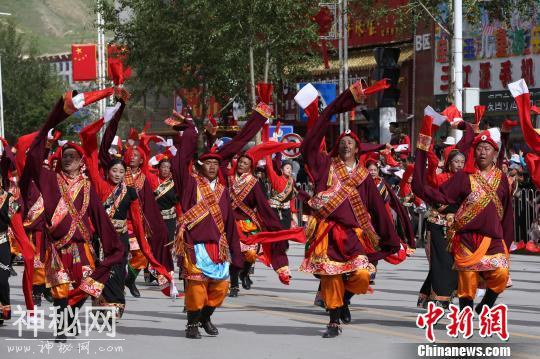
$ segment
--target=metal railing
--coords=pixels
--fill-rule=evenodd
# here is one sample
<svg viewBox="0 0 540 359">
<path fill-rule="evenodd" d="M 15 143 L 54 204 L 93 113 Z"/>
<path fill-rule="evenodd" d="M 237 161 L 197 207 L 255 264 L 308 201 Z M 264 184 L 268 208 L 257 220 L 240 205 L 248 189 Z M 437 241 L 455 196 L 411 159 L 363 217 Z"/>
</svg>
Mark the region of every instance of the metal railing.
<svg viewBox="0 0 540 359">
<path fill-rule="evenodd" d="M 538 208 L 540 208 L 540 191 L 536 189 L 524 188 L 519 190 L 513 197 L 514 219 L 514 236 L 516 241 L 527 241 L 529 232 L 533 223 L 538 220 Z"/>
</svg>

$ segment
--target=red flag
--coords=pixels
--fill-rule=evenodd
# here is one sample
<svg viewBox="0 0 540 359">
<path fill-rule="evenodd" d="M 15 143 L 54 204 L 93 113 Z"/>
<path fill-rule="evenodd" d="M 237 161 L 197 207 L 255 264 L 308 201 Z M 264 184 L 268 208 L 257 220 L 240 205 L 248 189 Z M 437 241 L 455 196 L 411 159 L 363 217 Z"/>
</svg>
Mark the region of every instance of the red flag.
<svg viewBox="0 0 540 359">
<path fill-rule="evenodd" d="M 257 91 L 259 96 L 259 100 L 266 103 L 266 104 L 270 104 L 272 101 L 272 97 L 273 85 L 270 83 L 266 83 L 260 82 L 258 83 L 257 84 Z"/>
<path fill-rule="evenodd" d="M 73 81 L 89 81 L 96 80 L 97 76 L 97 72 L 96 49 L 96 44 L 72 44 L 72 73 Z"/>
<path fill-rule="evenodd" d="M 476 105 L 478 106 L 474 106 L 475 116 L 475 124 L 479 124 L 486 110 L 486 106 L 480 105 Z"/>
<path fill-rule="evenodd" d="M 123 65 L 125 61 L 127 54 L 127 47 L 113 44 L 109 44 L 107 48 L 107 58 L 108 62 L 107 71 L 107 75 L 108 79 L 113 79 L 113 73 L 111 73 L 111 67 L 119 67 L 122 69 L 120 79 L 120 84 L 122 84 L 124 80 L 129 79 L 131 75 L 131 68 Z"/>
<path fill-rule="evenodd" d="M 451 123 L 457 118 L 462 118 L 462 114 L 454 104 L 452 104 L 446 108 L 441 114 L 442 115 L 446 116 L 449 122 Z"/>
</svg>

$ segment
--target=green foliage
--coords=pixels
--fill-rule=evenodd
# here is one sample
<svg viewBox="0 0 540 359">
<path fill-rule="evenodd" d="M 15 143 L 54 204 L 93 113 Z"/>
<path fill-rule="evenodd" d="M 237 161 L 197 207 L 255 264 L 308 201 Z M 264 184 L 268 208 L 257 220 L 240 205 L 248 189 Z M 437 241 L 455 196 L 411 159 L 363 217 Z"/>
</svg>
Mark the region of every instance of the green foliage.
<svg viewBox="0 0 540 359">
<path fill-rule="evenodd" d="M 0 48 L 2 75 L 5 132 L 6 138 L 10 140 L 27 133 L 37 130 L 44 121 L 52 106 L 63 92 L 63 85 L 58 78 L 52 73 L 49 65 L 40 62 L 35 58 L 36 52 L 34 47 L 28 45 L 25 37 L 17 32 L 13 24 L 0 25 Z"/>
<path fill-rule="evenodd" d="M 316 25 L 309 19 L 318 9 L 317 3 L 312 1 L 274 0 L 222 0 L 218 1 L 198 0 L 120 0 L 120 10 L 128 9 L 132 15 L 128 21 L 122 21 L 118 16 L 118 10 L 109 5 L 104 5 L 106 29 L 114 33 L 116 42 L 127 45 L 129 51 L 128 62 L 137 73 L 129 84 L 136 98 L 148 91 L 169 95 L 173 89 L 201 87 L 204 117 L 206 99 L 213 96 L 224 104 L 226 99 L 236 96 L 245 100 L 249 97 L 249 47 L 254 47 L 256 81 L 263 81 L 267 49 L 270 57 L 269 81 L 276 83 L 284 82 L 301 74 L 313 59 L 312 46 L 317 40 Z"/>
</svg>

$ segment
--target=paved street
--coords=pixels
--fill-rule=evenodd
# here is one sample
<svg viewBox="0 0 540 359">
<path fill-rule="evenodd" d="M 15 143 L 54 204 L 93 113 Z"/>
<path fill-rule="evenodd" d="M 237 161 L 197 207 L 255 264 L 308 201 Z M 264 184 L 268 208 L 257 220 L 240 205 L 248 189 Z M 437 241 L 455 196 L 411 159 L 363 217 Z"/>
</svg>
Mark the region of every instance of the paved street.
<svg viewBox="0 0 540 359">
<path fill-rule="evenodd" d="M 15 319 L 0 329 L 1 358 L 28 358 L 40 356 L 61 357 L 77 355 L 89 356 L 87 352 L 78 353 L 79 346 L 90 339 L 89 354 L 105 358 L 243 358 L 402 358 L 415 357 L 417 346 L 408 343 L 426 343 L 423 330 L 417 328 L 415 322 L 418 311 L 415 306 L 418 292 L 427 271 L 427 262 L 422 249 L 398 267 L 384 262 L 380 264 L 374 294 L 354 297 L 352 307 L 353 323 L 343 327 L 343 334 L 335 339 L 322 339 L 321 335 L 328 320 L 324 310 L 312 305 L 318 282 L 313 277 L 294 271 L 290 288 L 281 285 L 274 272 L 257 263 L 254 277 L 254 289 L 241 292 L 238 298 L 227 298 L 224 306 L 212 317 L 221 334 L 215 338 L 203 336 L 203 340 L 188 340 L 184 338 L 186 315 L 182 313 L 183 300 L 172 301 L 163 297 L 156 287 L 149 287 L 139 284 L 143 297 L 136 299 L 129 296 L 125 315 L 116 328 L 116 337 L 111 340 L 103 333 L 92 332 L 89 337 L 83 337 L 74 343 L 70 351 L 60 355 L 58 345 L 52 347 L 49 354 L 39 354 L 42 349 L 47 352 L 42 341 L 32 339 L 33 333 L 26 330 L 22 335 L 29 340 L 12 340 L 18 338 L 17 328 L 11 325 Z M 537 349 L 540 338 L 540 312 L 538 308 L 540 273 L 539 257 L 529 256 L 512 256 L 512 274 L 513 285 L 500 299 L 509 306 L 510 340 L 513 358 L 539 358 Z M 435 334 L 439 344 L 460 341 L 447 337 L 445 329 L 448 319 L 442 319 L 437 326 Z M 13 306 L 23 302 L 19 276 L 11 279 Z M 302 257 L 302 246 L 292 245 L 290 256 L 292 267 L 297 269 Z M 460 340 L 467 343 L 500 343 L 499 339 L 482 339 L 476 331 L 471 340 Z M 39 332 L 39 338 L 52 338 L 51 329 Z M 28 353 L 13 353 L 15 345 Z M 19 273 L 23 267 L 16 267 Z"/>
</svg>

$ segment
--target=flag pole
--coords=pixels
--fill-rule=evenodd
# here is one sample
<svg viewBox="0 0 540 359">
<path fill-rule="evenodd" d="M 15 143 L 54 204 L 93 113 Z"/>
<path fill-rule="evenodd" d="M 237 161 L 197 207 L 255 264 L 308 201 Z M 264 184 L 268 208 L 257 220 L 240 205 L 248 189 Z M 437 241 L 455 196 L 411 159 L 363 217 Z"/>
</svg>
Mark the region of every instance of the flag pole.
<svg viewBox="0 0 540 359">
<path fill-rule="evenodd" d="M 102 14 L 102 7 L 101 0 L 97 0 L 97 16 L 98 46 L 98 86 L 99 90 L 105 89 L 105 55 L 104 53 L 105 49 L 104 26 L 104 22 Z M 106 102 L 102 100 L 103 101 L 99 101 L 99 118 L 103 118 L 105 111 Z"/>
</svg>

